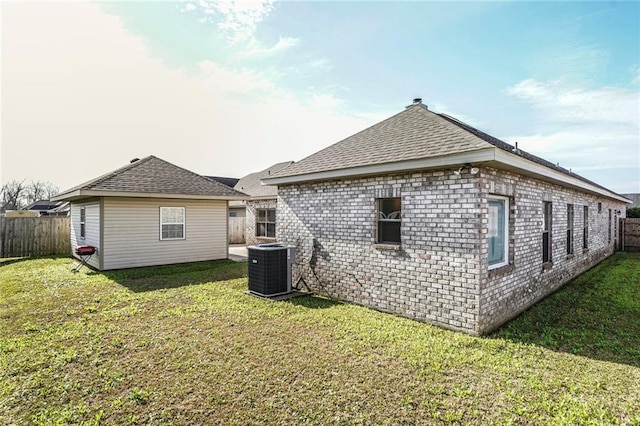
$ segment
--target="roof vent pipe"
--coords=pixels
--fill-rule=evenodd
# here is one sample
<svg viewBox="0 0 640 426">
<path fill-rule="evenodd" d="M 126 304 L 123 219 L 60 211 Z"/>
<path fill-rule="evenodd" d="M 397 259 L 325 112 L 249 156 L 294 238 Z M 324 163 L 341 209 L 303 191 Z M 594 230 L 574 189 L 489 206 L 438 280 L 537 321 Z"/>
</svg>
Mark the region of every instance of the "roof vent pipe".
<svg viewBox="0 0 640 426">
<path fill-rule="evenodd" d="M 413 104 L 415 105 L 423 103 L 422 102 L 422 98 L 414 98 L 413 100 Z"/>
</svg>

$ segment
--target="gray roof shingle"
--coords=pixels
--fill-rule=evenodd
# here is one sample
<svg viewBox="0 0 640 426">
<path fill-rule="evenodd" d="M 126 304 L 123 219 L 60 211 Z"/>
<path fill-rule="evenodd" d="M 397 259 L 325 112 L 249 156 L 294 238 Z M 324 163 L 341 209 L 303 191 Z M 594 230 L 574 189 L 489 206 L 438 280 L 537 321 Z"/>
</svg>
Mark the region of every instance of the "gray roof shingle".
<svg viewBox="0 0 640 426">
<path fill-rule="evenodd" d="M 305 158 L 270 176 L 275 177 L 293 176 L 311 173 L 410 160 L 435 157 L 492 147 L 492 145 L 428 110 L 424 104 L 416 104 L 408 107 L 403 111 L 362 131 Z"/>
<path fill-rule="evenodd" d="M 227 186 L 175 165 L 152 155 L 129 164 L 116 170 L 65 191 L 55 198 L 59 198 L 65 194 L 80 190 L 163 194 L 199 195 L 208 196 L 226 196 L 235 197 L 244 195 Z"/>
<path fill-rule="evenodd" d="M 608 189 L 556 164 L 519 149 L 501 140 L 479 130 L 451 116 L 431 112 L 423 103 L 414 103 L 401 112 L 360 132 L 305 158 L 270 177 L 291 177 L 320 172 L 349 169 L 361 166 L 369 166 L 409 160 L 425 159 L 453 154 L 457 154 L 487 148 L 498 148 L 553 170 L 572 177 L 610 192 Z"/>
<path fill-rule="evenodd" d="M 277 194 L 277 186 L 269 185 L 261 185 L 261 179 L 275 175 L 280 171 L 286 168 L 294 162 L 292 161 L 284 162 L 275 164 L 268 168 L 258 172 L 252 173 L 240 179 L 234 187 L 238 191 L 245 193 L 253 197 L 271 197 L 276 198 Z"/>
</svg>

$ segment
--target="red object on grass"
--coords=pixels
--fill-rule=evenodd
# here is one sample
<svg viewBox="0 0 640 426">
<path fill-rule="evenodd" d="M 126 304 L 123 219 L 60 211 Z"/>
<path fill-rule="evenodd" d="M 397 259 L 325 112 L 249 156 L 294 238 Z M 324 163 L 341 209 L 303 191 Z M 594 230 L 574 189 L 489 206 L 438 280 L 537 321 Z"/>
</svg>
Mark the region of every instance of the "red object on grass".
<svg viewBox="0 0 640 426">
<path fill-rule="evenodd" d="M 77 246 L 75 249 L 75 253 L 82 256 L 85 255 L 91 255 L 95 253 L 96 251 L 96 247 L 89 245 L 84 245 L 82 246 Z"/>
</svg>

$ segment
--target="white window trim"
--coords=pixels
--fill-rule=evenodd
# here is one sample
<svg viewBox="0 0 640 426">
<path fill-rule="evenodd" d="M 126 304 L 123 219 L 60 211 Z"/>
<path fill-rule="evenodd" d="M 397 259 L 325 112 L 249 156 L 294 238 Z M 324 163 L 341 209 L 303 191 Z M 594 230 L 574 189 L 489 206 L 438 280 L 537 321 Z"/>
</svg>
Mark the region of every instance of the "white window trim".
<svg viewBox="0 0 640 426">
<path fill-rule="evenodd" d="M 494 200 L 503 201 L 505 206 L 504 223 L 504 245 L 503 243 L 504 251 L 504 262 L 498 263 L 492 265 L 488 265 L 488 270 L 491 270 L 506 266 L 509 264 L 509 219 L 510 213 L 509 198 L 507 197 L 495 195 L 488 196 L 488 201 Z M 488 243 L 488 236 L 487 238 L 487 245 Z"/>
<path fill-rule="evenodd" d="M 86 207 L 82 206 L 79 211 L 80 234 L 80 238 L 83 240 L 87 239 L 86 238 Z M 83 217 L 84 215 L 84 219 L 83 221 Z"/>
<path fill-rule="evenodd" d="M 273 210 L 275 216 L 277 213 L 276 208 L 268 207 L 262 207 L 256 209 L 255 216 L 255 221 L 256 227 L 255 233 L 256 238 L 271 238 L 275 239 L 277 230 L 277 216 L 273 222 L 268 221 L 268 211 Z M 268 234 L 268 225 L 273 223 L 276 228 L 274 231 L 274 236 L 272 237 L 265 235 L 258 235 L 259 224 L 265 224 L 265 234 Z M 259 221 L 259 214 L 260 210 L 265 210 L 265 221 Z"/>
<path fill-rule="evenodd" d="M 160 217 L 159 218 L 160 225 L 159 228 L 159 236 L 161 241 L 182 240 L 186 239 L 186 211 L 185 207 L 163 206 L 165 207 L 160 207 L 159 212 Z M 166 223 L 162 221 L 162 213 L 163 209 L 182 209 L 182 214 L 183 222 L 166 222 Z M 182 225 L 183 228 L 182 237 L 176 238 L 163 238 L 162 231 L 164 225 Z"/>
</svg>

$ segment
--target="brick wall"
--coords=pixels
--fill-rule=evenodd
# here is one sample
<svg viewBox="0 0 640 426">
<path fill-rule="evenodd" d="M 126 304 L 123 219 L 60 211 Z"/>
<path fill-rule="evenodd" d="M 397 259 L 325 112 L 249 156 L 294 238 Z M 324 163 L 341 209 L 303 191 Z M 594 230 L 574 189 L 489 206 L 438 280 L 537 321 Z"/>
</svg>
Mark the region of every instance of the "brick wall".
<svg viewBox="0 0 640 426">
<path fill-rule="evenodd" d="M 295 283 L 301 276 L 312 291 L 332 297 L 477 335 L 491 330 L 611 253 L 616 233 L 612 230 L 612 243 L 608 242 L 608 210 L 624 210 L 623 205 L 515 174 L 484 168 L 478 174 L 457 176 L 450 170 L 279 186 L 277 240 L 298 246 L 298 257 L 293 269 Z M 510 200 L 510 218 L 509 265 L 489 272 L 487 234 L 488 194 L 508 196 Z M 397 250 L 376 244 L 376 198 L 402 197 L 401 247 Z M 544 200 L 553 201 L 553 265 L 545 270 L 542 264 L 542 208 Z M 574 203 L 574 256 L 566 256 L 566 203 Z M 582 225 L 583 205 L 589 205 L 589 250 L 582 250 Z M 598 213 L 597 203 L 602 202 L 602 212 Z"/>
<path fill-rule="evenodd" d="M 477 254 L 480 248 L 479 233 L 479 179 L 473 176 L 460 177 L 440 171 L 436 172 L 325 182 L 279 187 L 277 240 L 297 245 L 299 251 L 294 269 L 294 280 L 301 276 L 312 290 L 332 297 L 452 328 L 473 332 L 477 321 L 480 268 Z M 375 199 L 401 195 L 402 203 L 401 250 L 391 250 L 375 246 L 376 226 Z"/>
<path fill-rule="evenodd" d="M 515 254 L 511 265 L 501 270 L 488 271 L 483 267 L 480 289 L 480 321 L 479 330 L 486 332 L 500 325 L 558 288 L 577 275 L 592 267 L 614 251 L 616 236 L 614 229 L 618 216 L 614 212 L 619 209 L 624 216 L 624 204 L 512 173 L 490 169 L 482 169 L 481 187 L 483 193 L 508 196 L 512 200 L 511 213 L 513 224 L 510 245 Z M 551 201 L 553 210 L 552 227 L 552 263 L 542 266 L 543 201 Z M 573 254 L 567 255 L 567 204 L 573 204 L 574 217 L 573 224 Z M 588 249 L 583 248 L 583 232 L 584 206 L 588 206 Z M 487 264 L 488 245 L 483 244 L 481 252 L 481 264 Z M 612 230 L 611 243 L 608 238 L 609 220 L 609 208 L 612 212 Z M 486 216 L 487 202 L 483 200 L 482 214 Z M 601 203 L 601 213 L 598 212 L 598 203 Z"/>
</svg>

